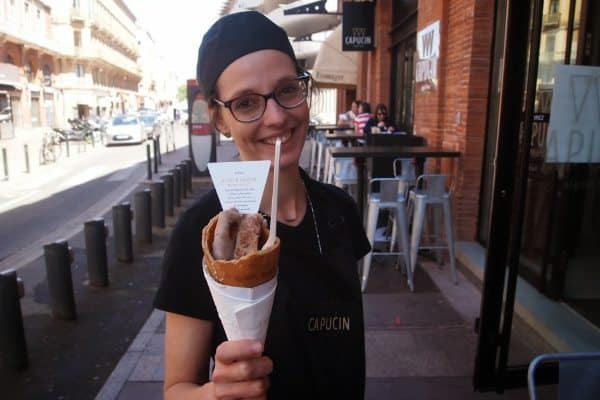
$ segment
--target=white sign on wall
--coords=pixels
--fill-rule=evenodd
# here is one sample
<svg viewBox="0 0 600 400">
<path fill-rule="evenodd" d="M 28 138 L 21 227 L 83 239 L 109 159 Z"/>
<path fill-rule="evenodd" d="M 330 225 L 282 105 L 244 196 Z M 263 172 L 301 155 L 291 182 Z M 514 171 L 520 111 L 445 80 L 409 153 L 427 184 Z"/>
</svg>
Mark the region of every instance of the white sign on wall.
<svg viewBox="0 0 600 400">
<path fill-rule="evenodd" d="M 415 78 L 416 82 L 430 82 L 436 85 L 437 81 L 437 67 L 440 49 L 440 21 L 436 21 L 421 30 L 417 34 L 417 48 L 418 58 L 415 68 Z"/>
<path fill-rule="evenodd" d="M 429 59 L 435 57 L 439 57 L 440 39 L 440 21 L 436 21 L 421 30 L 417 34 L 417 48 L 419 59 Z"/>
<path fill-rule="evenodd" d="M 600 163 L 600 67 L 569 65 L 555 65 L 555 82 L 546 146 L 546 163 Z"/>
</svg>

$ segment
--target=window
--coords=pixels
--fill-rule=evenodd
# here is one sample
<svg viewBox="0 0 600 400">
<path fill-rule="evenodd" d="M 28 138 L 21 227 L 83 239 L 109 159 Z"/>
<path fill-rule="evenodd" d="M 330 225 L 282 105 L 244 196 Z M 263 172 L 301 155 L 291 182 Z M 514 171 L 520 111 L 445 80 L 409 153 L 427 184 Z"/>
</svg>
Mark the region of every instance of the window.
<svg viewBox="0 0 600 400">
<path fill-rule="evenodd" d="M 73 0 L 73 8 L 78 8 L 76 9 L 80 8 L 80 1 L 78 0 Z"/>
<path fill-rule="evenodd" d="M 51 86 L 52 84 L 51 73 L 51 69 L 49 65 L 48 64 L 44 64 L 42 68 L 43 82 L 44 85 L 47 86 Z"/>
<path fill-rule="evenodd" d="M 85 75 L 84 65 L 82 64 L 76 64 L 75 68 L 76 76 L 80 78 L 83 78 Z"/>
<path fill-rule="evenodd" d="M 33 66 L 30 60 L 29 62 L 24 65 L 24 71 L 27 78 L 29 82 L 32 82 L 34 78 L 35 73 L 34 72 Z"/>
<path fill-rule="evenodd" d="M 81 31 L 76 30 L 73 32 L 74 46 L 77 48 L 81 47 Z"/>
<path fill-rule="evenodd" d="M 39 8 L 36 10 L 37 18 L 40 19 L 41 17 L 41 10 Z"/>
<path fill-rule="evenodd" d="M 27 13 L 28 13 L 29 9 L 29 4 L 28 2 L 24 2 L 24 12 Z"/>
<path fill-rule="evenodd" d="M 556 14 L 559 10 L 559 0 L 551 0 L 550 5 L 550 14 Z"/>
</svg>

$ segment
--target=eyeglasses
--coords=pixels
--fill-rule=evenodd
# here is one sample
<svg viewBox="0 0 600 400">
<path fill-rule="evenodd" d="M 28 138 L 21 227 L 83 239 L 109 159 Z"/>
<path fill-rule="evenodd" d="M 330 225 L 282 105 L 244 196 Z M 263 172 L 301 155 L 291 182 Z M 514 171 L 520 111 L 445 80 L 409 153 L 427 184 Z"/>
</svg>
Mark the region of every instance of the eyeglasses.
<svg viewBox="0 0 600 400">
<path fill-rule="evenodd" d="M 274 91 L 266 95 L 255 93 L 251 93 L 242 95 L 227 101 L 223 101 L 215 98 L 213 100 L 216 104 L 229 109 L 233 117 L 240 122 L 254 122 L 262 117 L 266 109 L 267 101 L 272 98 L 278 105 L 285 109 L 292 109 L 300 105 L 307 99 L 308 93 L 308 83 L 310 76 L 308 73 L 303 73 L 295 78 L 286 80 L 277 86 Z"/>
<path fill-rule="evenodd" d="M 387 113 L 382 111 L 380 111 L 376 113 L 378 114 L 376 115 L 387 115 Z"/>
</svg>

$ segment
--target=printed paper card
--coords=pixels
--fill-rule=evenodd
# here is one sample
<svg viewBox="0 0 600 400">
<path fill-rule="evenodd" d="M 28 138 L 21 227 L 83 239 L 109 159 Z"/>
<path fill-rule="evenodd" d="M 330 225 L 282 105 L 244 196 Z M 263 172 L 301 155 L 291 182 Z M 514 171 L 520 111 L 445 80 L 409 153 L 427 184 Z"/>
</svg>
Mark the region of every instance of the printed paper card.
<svg viewBox="0 0 600 400">
<path fill-rule="evenodd" d="M 208 163 L 208 168 L 221 205 L 224 210 L 234 207 L 242 213 L 257 213 L 259 208 L 271 162 L 270 160 L 255 161 L 229 162 Z"/>
</svg>

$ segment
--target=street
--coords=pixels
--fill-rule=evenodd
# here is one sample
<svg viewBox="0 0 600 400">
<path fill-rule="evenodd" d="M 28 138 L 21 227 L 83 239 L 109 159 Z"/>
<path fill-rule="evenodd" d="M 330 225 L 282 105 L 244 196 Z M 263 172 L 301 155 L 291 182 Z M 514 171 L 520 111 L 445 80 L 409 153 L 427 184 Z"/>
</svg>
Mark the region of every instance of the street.
<svg viewBox="0 0 600 400">
<path fill-rule="evenodd" d="M 29 367 L 24 372 L 15 372 L 0 365 L 0 386 L 7 399 L 45 399 L 49 398 L 70 399 L 92 398 L 98 391 L 152 310 L 152 299 L 160 273 L 160 259 L 174 218 L 167 218 L 167 229 L 154 233 L 152 246 L 134 243 L 134 262 L 130 264 L 115 262 L 110 207 L 122 201 L 130 201 L 132 193 L 147 187 L 145 158 L 146 150 L 145 145 L 109 147 L 97 146 L 94 150 L 45 166 L 41 174 L 17 176 L 11 181 L 1 183 L 3 201 L 0 205 L 0 270 L 16 268 L 25 285 L 25 296 L 20 300 L 28 352 Z M 45 264 L 42 254 L 43 244 L 66 238 L 73 250 L 74 260 L 71 270 L 77 315 L 75 321 L 63 321 L 52 317 Z M 110 285 L 106 288 L 95 288 L 88 285 L 87 264 L 82 230 L 84 221 L 101 216 L 109 228 L 107 247 Z M 177 140 L 180 145 L 177 150 L 163 153 L 163 162 L 158 174 L 163 174 L 176 163 L 188 157 L 185 126 L 176 127 Z"/>
</svg>

